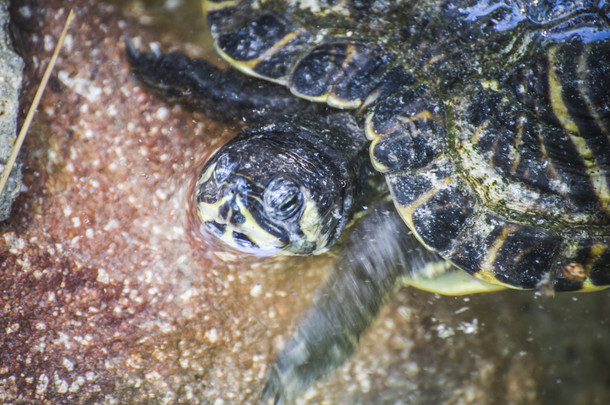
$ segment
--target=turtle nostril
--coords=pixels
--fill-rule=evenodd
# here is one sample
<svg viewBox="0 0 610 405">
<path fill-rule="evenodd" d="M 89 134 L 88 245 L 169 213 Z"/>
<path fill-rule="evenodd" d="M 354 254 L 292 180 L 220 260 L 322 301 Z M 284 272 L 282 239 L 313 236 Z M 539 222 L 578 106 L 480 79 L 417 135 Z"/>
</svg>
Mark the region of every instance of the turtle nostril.
<svg viewBox="0 0 610 405">
<path fill-rule="evenodd" d="M 218 212 L 219 216 L 224 220 L 227 220 L 228 215 L 229 211 L 229 203 L 225 203 L 219 207 Z"/>
<path fill-rule="evenodd" d="M 251 240 L 248 236 L 242 233 L 234 231 L 233 234 L 233 238 L 236 242 L 238 244 L 241 246 L 249 248 L 255 248 L 259 246 Z"/>
<path fill-rule="evenodd" d="M 217 222 L 213 221 L 206 221 L 205 224 L 206 228 L 212 233 L 218 237 L 220 237 L 224 234 L 226 229 L 226 225 L 225 224 L 221 224 Z"/>
<path fill-rule="evenodd" d="M 239 225 L 244 224 L 246 220 L 244 215 L 238 210 L 240 209 L 233 209 L 232 214 L 230 222 L 235 225 Z"/>
</svg>

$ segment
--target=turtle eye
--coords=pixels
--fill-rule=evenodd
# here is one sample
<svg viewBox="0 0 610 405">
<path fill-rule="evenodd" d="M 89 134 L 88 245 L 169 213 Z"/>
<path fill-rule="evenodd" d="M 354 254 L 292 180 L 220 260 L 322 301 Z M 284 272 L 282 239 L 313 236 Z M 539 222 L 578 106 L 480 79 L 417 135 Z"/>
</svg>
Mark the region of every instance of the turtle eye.
<svg viewBox="0 0 610 405">
<path fill-rule="evenodd" d="M 303 204 L 303 196 L 298 185 L 291 181 L 284 178 L 276 178 L 270 182 L 265 191 L 263 196 L 263 200 L 266 212 L 272 217 L 279 220 L 283 220 L 288 219 L 300 212 Z"/>
<path fill-rule="evenodd" d="M 238 164 L 238 162 L 226 153 L 224 153 L 218 158 L 214 172 L 214 176 L 218 184 L 219 183 L 224 183 L 229 177 Z"/>
</svg>

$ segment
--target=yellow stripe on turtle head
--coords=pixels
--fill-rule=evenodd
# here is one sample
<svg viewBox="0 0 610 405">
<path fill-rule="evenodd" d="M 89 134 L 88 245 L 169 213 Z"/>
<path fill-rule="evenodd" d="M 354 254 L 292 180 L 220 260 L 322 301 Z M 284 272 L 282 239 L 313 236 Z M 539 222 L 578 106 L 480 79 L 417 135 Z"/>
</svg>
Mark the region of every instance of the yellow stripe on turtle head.
<svg viewBox="0 0 610 405">
<path fill-rule="evenodd" d="M 299 222 L 301 231 L 303 232 L 308 242 L 315 242 L 317 246 L 323 246 L 319 250 L 317 247 L 313 254 L 321 253 L 328 250 L 327 243 L 329 235 L 323 235 L 320 225 L 322 221 L 316 203 L 308 195 L 304 195 L 305 199 L 304 208 Z"/>
<path fill-rule="evenodd" d="M 213 203 L 200 202 L 197 206 L 197 213 L 200 219 L 204 224 L 212 222 L 224 227 L 223 233 L 213 231 L 213 235 L 232 248 L 254 254 L 261 255 L 275 255 L 284 253 L 283 250 L 287 244 L 281 241 L 262 227 L 258 223 L 241 199 L 237 198 L 234 202 L 238 209 L 240 214 L 244 217 L 244 221 L 238 225 L 231 222 L 234 213 L 229 212 L 226 218 L 221 218 L 219 214 L 221 208 L 226 204 L 231 204 L 235 196 L 227 195 Z M 244 241 L 246 237 L 254 245 L 248 246 L 236 240 L 236 234 L 241 236 Z"/>
</svg>

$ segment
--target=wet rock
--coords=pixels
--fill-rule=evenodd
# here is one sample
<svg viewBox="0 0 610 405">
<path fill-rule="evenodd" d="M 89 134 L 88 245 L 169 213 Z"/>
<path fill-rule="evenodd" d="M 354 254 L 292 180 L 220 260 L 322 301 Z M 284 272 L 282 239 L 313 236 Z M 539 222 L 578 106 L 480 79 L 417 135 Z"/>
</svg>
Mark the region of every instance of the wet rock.
<svg viewBox="0 0 610 405">
<path fill-rule="evenodd" d="M 16 138 L 16 131 L 19 97 L 23 74 L 23 61 L 15 52 L 13 48 L 9 30 L 8 1 L 0 1 L 0 175 L 4 172 L 6 163 L 13 148 L 13 143 Z M 0 221 L 5 220 L 10 214 L 12 204 L 20 192 L 22 175 L 20 165 L 16 164 L 13 168 L 4 190 L 0 195 Z"/>
</svg>

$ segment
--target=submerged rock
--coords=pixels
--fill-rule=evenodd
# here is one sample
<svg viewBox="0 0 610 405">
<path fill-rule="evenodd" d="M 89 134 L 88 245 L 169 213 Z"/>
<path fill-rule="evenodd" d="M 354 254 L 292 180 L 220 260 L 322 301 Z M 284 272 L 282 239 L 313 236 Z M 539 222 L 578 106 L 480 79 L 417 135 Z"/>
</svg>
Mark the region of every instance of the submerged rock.
<svg viewBox="0 0 610 405">
<path fill-rule="evenodd" d="M 7 161 L 11 153 L 16 135 L 16 130 L 19 101 L 19 95 L 22 81 L 24 64 L 20 56 L 14 51 L 9 33 L 10 18 L 7 1 L 0 1 L 0 175 L 2 175 Z M 20 165 L 16 164 L 13 168 L 4 190 L 0 195 L 0 221 L 5 220 L 10 214 L 12 204 L 20 192 L 22 175 Z"/>
</svg>

